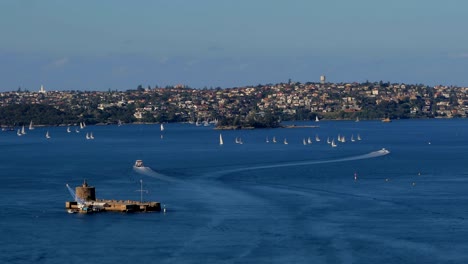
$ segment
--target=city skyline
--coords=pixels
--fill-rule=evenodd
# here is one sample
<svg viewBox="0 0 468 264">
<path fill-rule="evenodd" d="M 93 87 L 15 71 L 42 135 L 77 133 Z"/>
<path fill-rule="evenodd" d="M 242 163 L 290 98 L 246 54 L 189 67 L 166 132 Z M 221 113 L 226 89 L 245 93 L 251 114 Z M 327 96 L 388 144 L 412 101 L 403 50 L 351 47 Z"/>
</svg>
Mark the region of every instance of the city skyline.
<svg viewBox="0 0 468 264">
<path fill-rule="evenodd" d="M 401 83 L 420 83 L 430 85 L 447 85 L 468 86 L 464 71 L 468 66 L 468 50 L 464 44 L 468 39 L 464 31 L 464 25 L 468 24 L 464 11 L 468 5 L 463 1 L 404 1 L 380 2 L 365 0 L 349 2 L 340 0 L 315 3 L 306 0 L 284 1 L 141 1 L 131 4 L 124 1 L 83 1 L 77 3 L 46 0 L 42 1 L 4 1 L 0 3 L 0 27 L 2 34 L 0 45 L 0 91 L 11 91 L 19 87 L 33 91 L 43 85 L 49 90 L 121 90 L 132 89 L 139 85 L 161 86 L 183 84 L 196 88 L 219 86 L 225 88 L 259 84 L 285 82 L 289 79 L 300 82 L 319 81 L 320 75 L 326 75 L 329 82 L 342 82 L 387 81 Z"/>
</svg>

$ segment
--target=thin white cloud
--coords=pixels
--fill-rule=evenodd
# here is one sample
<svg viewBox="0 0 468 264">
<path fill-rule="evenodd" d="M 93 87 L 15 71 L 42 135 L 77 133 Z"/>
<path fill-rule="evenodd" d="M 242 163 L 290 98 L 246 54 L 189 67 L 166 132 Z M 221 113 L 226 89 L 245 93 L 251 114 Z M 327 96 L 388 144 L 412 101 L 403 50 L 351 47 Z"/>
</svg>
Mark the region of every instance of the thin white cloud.
<svg viewBox="0 0 468 264">
<path fill-rule="evenodd" d="M 55 67 L 62 67 L 68 63 L 69 62 L 69 58 L 68 57 L 65 57 L 58 59 L 52 62 L 51 65 Z"/>
<path fill-rule="evenodd" d="M 468 52 L 463 52 L 465 53 L 449 54 L 450 59 L 451 58 L 455 58 L 468 59 Z"/>
<path fill-rule="evenodd" d="M 68 64 L 70 60 L 69 59 L 68 57 L 63 57 L 52 61 L 44 66 L 45 71 L 46 70 L 49 70 L 54 69 L 61 68 Z"/>
</svg>

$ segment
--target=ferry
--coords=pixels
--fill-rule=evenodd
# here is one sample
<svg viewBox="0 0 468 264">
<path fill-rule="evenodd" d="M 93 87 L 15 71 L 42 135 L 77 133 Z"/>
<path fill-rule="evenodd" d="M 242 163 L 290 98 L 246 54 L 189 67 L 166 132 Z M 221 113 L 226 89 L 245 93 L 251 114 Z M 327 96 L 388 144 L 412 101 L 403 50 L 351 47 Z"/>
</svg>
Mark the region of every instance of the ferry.
<svg viewBox="0 0 468 264">
<path fill-rule="evenodd" d="M 144 167 L 143 161 L 141 160 L 136 160 L 134 167 L 140 168 Z"/>
</svg>

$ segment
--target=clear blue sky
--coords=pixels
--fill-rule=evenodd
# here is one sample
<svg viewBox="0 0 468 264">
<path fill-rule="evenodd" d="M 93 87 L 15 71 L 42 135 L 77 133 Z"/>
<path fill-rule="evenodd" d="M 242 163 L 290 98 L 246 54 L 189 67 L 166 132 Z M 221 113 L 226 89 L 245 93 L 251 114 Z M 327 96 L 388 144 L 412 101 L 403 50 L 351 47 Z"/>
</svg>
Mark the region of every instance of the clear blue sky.
<svg viewBox="0 0 468 264">
<path fill-rule="evenodd" d="M 286 82 L 290 78 L 297 81 L 317 81 L 323 73 L 330 82 L 381 81 L 468 86 L 468 1 L 462 0 L 320 0 L 196 0 L 147 0 L 131 1 L 125 0 L 73 1 L 51 0 L 1 0 L 0 8 L 0 92 L 19 89 L 38 90 L 42 83 L 49 90 L 121 90 L 132 89 L 141 84 L 145 86 L 183 84 L 196 88 L 209 87 L 230 87 L 268 83 Z"/>
</svg>

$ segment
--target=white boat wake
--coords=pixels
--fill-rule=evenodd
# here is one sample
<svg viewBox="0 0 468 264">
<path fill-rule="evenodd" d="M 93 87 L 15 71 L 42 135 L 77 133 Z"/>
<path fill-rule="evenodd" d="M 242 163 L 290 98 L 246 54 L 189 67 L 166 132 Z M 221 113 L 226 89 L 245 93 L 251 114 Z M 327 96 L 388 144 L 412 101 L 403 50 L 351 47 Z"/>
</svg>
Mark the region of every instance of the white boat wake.
<svg viewBox="0 0 468 264">
<path fill-rule="evenodd" d="M 327 160 L 320 160 L 304 161 L 283 163 L 277 164 L 263 165 L 248 167 L 239 168 L 235 169 L 219 171 L 214 173 L 210 173 L 209 177 L 213 177 L 216 178 L 228 174 L 238 172 L 254 170 L 263 169 L 267 169 L 283 167 L 298 166 L 309 165 L 330 163 L 350 161 L 357 160 L 365 159 L 374 158 L 386 155 L 391 152 L 384 148 L 383 149 L 365 154 L 361 155 L 342 158 Z"/>
<path fill-rule="evenodd" d="M 136 167 L 134 166 L 133 168 L 135 172 L 147 176 L 157 179 L 169 182 L 177 182 L 180 181 L 172 177 L 167 176 L 154 171 L 149 167 Z"/>
</svg>

